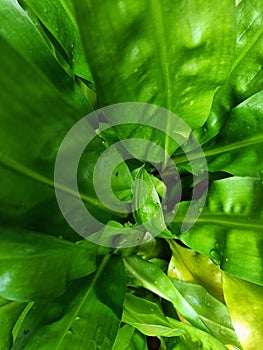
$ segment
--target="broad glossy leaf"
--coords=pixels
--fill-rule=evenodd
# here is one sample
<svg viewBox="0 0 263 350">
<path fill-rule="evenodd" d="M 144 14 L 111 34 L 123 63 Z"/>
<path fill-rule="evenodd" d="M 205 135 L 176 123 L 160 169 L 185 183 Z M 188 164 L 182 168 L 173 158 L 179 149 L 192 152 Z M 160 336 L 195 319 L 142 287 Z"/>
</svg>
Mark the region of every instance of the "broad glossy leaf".
<svg viewBox="0 0 263 350">
<path fill-rule="evenodd" d="M 1 3 L 1 23 L 0 34 L 13 48 L 17 52 L 28 62 L 34 64 L 34 68 L 26 78 L 38 91 L 36 83 L 34 80 L 35 70 L 42 71 L 49 80 L 61 94 L 60 99 L 62 98 L 68 103 L 74 106 L 83 116 L 92 109 L 89 103 L 82 93 L 78 85 L 74 81 L 72 77 L 68 75 L 55 58 L 41 35 L 39 26 L 31 20 L 27 11 L 21 8 L 17 0 L 3 0 Z M 14 69 L 13 65 L 18 65 L 21 71 L 25 66 L 17 61 L 13 61 L 14 57 L 10 56 L 6 59 L 3 55 L 2 60 L 10 60 L 10 66 L 7 72 Z M 23 81 L 19 87 L 24 94 L 23 87 L 27 85 Z M 22 74 L 21 72 L 16 74 L 18 80 L 15 84 L 19 84 L 19 78 Z M 13 90 L 11 96 L 17 98 Z M 50 11 L 47 16 L 50 16 Z M 44 4 L 43 2 L 38 4 Z M 55 103 L 50 101 L 49 103 Z M 34 100 L 33 94 L 32 99 Z"/>
<path fill-rule="evenodd" d="M 263 140 L 263 102 L 263 90 L 248 99 L 234 109 L 225 124 L 220 134 L 205 151 L 206 156 L 212 156 L 208 158 L 208 167 L 210 171 L 225 171 L 237 176 L 253 176 L 258 177 L 261 169 L 263 169 L 263 158 L 262 154 Z"/>
<path fill-rule="evenodd" d="M 180 343 L 180 338 L 187 339 L 188 343 L 192 345 L 192 350 L 199 347 L 206 350 L 211 349 L 220 350 L 226 348 L 219 341 L 209 334 L 191 326 L 165 316 L 158 306 L 154 303 L 147 300 L 130 295 L 125 298 L 123 317 L 123 321 L 137 328 L 141 332 L 147 335 L 152 336 L 176 337 Z"/>
<path fill-rule="evenodd" d="M 24 1 L 51 33 L 64 50 L 67 56 L 67 59 L 75 75 L 77 75 L 87 80 L 92 80 L 91 76 L 82 45 L 78 28 L 75 16 L 75 12 L 72 0 L 63 0 L 55 1 L 49 0 L 45 1 L 41 1 L 24 0 Z"/>
<path fill-rule="evenodd" d="M 23 303 L 15 302 L 0 298 L 0 319 L 1 331 L 0 336 L 0 346 L 1 350 L 8 350 L 11 348 L 13 341 L 13 336 L 12 334 L 13 328 L 19 316 L 22 312 L 26 305 L 27 304 Z"/>
<path fill-rule="evenodd" d="M 230 84 L 236 97 L 237 97 L 240 102 L 257 92 L 263 89 L 263 73 L 261 67 L 261 63 L 263 56 L 263 33 L 262 29 L 263 21 L 263 5 L 261 1 L 253 0 L 243 0 L 237 7 L 236 16 L 237 30 L 237 34 L 235 56 L 231 68 Z"/>
<path fill-rule="evenodd" d="M 231 344 L 235 345 L 240 346 L 238 339 L 233 328 L 228 310 L 225 305 L 220 302 L 209 294 L 202 286 L 181 281 L 173 279 L 171 280 L 175 286 L 184 297 L 200 316 L 211 332 L 214 336 L 224 344 Z"/>
<path fill-rule="evenodd" d="M 219 89 L 216 94 L 209 117 L 202 130 L 199 130 L 199 136 L 203 143 L 214 136 L 219 133 L 224 124 L 225 120 L 229 115 L 231 108 L 236 106 L 249 97 L 263 89 L 263 75 L 261 67 L 261 63 L 263 55 L 262 45 L 263 41 L 263 33 L 262 29 L 263 21 L 263 6 L 261 1 L 253 0 L 244 0 L 239 2 L 235 10 L 236 41 L 235 50 L 233 55 L 231 67 L 229 73 L 229 77 L 224 86 Z"/>
<path fill-rule="evenodd" d="M 223 285 L 225 300 L 231 316 L 234 328 L 239 338 L 241 344 L 244 350 L 257 350 L 261 348 L 263 341 L 263 316 L 262 312 L 263 304 L 263 289 L 262 287 L 234 277 L 224 272 L 223 277 Z"/>
<path fill-rule="evenodd" d="M 94 350 L 98 349 L 105 350 L 111 349 L 114 343 L 119 328 L 122 311 L 122 307 L 125 291 L 125 274 L 122 262 L 120 258 L 106 256 L 102 261 L 96 273 L 88 278 L 74 281 L 68 291 L 61 297 L 56 299 L 51 302 L 44 302 L 36 303 L 30 311 L 22 324 L 20 333 L 12 349 L 17 350 L 23 349 L 28 350 L 42 349 L 63 350 L 83 350 L 87 349 Z M 29 331 L 25 335 L 23 331 L 25 329 Z"/>
<path fill-rule="evenodd" d="M 190 322 L 195 326 L 205 331 L 210 332 L 200 317 L 192 307 L 181 294 L 162 270 L 157 266 L 153 263 L 144 260 L 135 256 L 125 257 L 125 265 L 128 270 L 134 277 L 140 281 L 143 287 L 158 295 L 166 300 L 170 301 L 177 310 Z"/>
<path fill-rule="evenodd" d="M 213 172 L 217 172 L 224 171 L 237 176 L 249 176 L 258 177 L 260 172 L 263 167 L 262 147 L 263 143 L 263 131 L 262 127 L 263 123 L 262 104 L 263 92 L 261 91 L 249 98 L 232 110 L 231 114 L 226 121 L 219 135 L 208 144 L 203 147 L 203 151 L 207 158 L 208 169 Z M 201 153 L 190 152 L 186 155 L 174 155 L 175 162 L 180 166 L 183 162 L 184 166 L 187 159 L 198 159 L 202 157 Z"/>
<path fill-rule="evenodd" d="M 1 81 L 0 94 L 0 174 L 1 178 L 0 197 L 1 208 L 0 213 L 2 224 L 14 224 L 43 232 L 66 235 L 72 232 L 59 211 L 53 189 L 53 182 L 54 162 L 59 147 L 67 132 L 82 115 L 82 112 L 75 109 L 66 102 L 62 94 L 55 88 L 44 74 L 32 64 L 28 62 L 1 37 L 0 46 L 2 61 L 0 68 L 0 77 Z"/>
<path fill-rule="evenodd" d="M 90 274 L 95 271 L 97 267 L 96 258 L 97 251 L 96 246 L 91 244 L 82 245 L 74 244 L 52 236 L 44 235 L 19 229 L 1 228 L 0 233 L 0 295 L 5 298 L 20 301 L 26 301 L 53 298 L 61 294 L 65 291 L 67 284 L 70 280 L 82 277 Z"/>
<path fill-rule="evenodd" d="M 201 285 L 212 295 L 220 301 L 224 302 L 222 286 L 221 275 L 221 271 L 218 265 L 214 264 L 212 260 L 207 257 L 187 248 L 185 248 L 175 242 L 176 241 L 169 240 L 169 245 L 172 252 L 172 256 L 169 265 L 167 274 L 171 278 L 188 282 L 195 283 Z"/>
<path fill-rule="evenodd" d="M 76 11 L 84 46 L 101 104 L 106 105 L 120 102 L 133 101 L 153 103 L 166 108 L 176 113 L 192 127 L 201 127 L 207 118 L 215 91 L 225 81 L 234 40 L 234 1 L 228 0 L 215 1 L 211 3 L 198 0 L 191 0 L 179 1 L 175 3 L 171 0 L 164 2 L 157 0 L 151 2 L 135 0 L 123 1 L 102 1 L 83 0 L 75 1 Z"/>
<path fill-rule="evenodd" d="M 262 254 L 261 249 L 262 244 L 263 214 L 262 208 L 263 188 L 261 181 L 257 178 L 243 177 L 232 177 L 212 182 L 209 190 L 206 204 L 200 216 L 191 229 L 187 232 L 181 234 L 180 239 L 188 246 L 194 250 L 207 256 L 220 265 L 221 269 L 236 276 L 258 284 L 263 284 Z M 189 203 L 183 202 L 180 206 L 176 216 L 170 228 L 172 232 L 177 231 L 187 209 Z"/>
</svg>

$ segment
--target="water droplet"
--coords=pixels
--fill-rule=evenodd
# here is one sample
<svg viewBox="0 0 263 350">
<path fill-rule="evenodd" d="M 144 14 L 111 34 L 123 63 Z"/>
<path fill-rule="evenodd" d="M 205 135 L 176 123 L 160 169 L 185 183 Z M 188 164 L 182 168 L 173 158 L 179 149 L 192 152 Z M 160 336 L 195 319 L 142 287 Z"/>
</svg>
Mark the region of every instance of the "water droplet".
<svg viewBox="0 0 263 350">
<path fill-rule="evenodd" d="M 210 249 L 209 255 L 211 259 L 215 264 L 219 264 L 220 263 L 220 259 L 221 255 L 219 250 L 217 249 L 212 249 L 211 251 Z"/>
<path fill-rule="evenodd" d="M 75 320 L 80 320 L 80 318 L 81 317 L 77 316 L 76 315 Z"/>
</svg>

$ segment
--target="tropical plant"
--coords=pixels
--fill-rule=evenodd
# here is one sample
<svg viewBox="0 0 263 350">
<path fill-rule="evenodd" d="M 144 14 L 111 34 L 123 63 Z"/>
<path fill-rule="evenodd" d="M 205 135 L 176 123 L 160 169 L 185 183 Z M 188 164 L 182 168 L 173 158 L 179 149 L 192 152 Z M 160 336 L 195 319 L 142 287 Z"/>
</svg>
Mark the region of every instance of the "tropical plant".
<svg viewBox="0 0 263 350">
<path fill-rule="evenodd" d="M 263 140 L 263 2 L 256 0 L 181 0 L 42 0 L 0 0 L 0 51 L 1 55 L 0 76 L 0 219 L 0 299 L 0 349 L 25 350 L 98 349 L 102 350 L 191 349 L 260 349 L 263 342 L 263 190 L 262 182 L 263 160 L 262 152 Z M 107 118 L 100 113 L 96 114 L 94 129 L 97 133 L 81 157 L 78 169 L 78 184 L 82 200 L 87 210 L 102 223 L 102 229 L 91 232 L 105 241 L 104 245 L 96 244 L 78 234 L 66 221 L 57 202 L 55 188 L 75 198 L 76 194 L 54 182 L 54 167 L 61 143 L 70 129 L 85 116 L 103 107 L 128 102 L 145 103 L 162 107 L 178 116 L 189 128 L 180 147 L 169 138 L 171 127 L 167 122 L 165 134 L 148 126 L 138 127 L 140 120 L 134 115 L 133 123 L 106 128 Z M 145 150 L 133 149 L 142 156 L 131 156 L 120 163 L 109 176 L 107 172 L 112 160 L 110 150 L 113 143 L 133 138 L 155 142 L 167 152 L 177 167 L 180 181 L 174 181 L 171 168 L 162 161 L 162 178 L 156 165 L 143 159 Z M 93 175 L 99 159 L 99 179 L 101 186 L 109 179 L 115 196 L 132 210 L 125 212 L 110 209 L 101 202 L 94 187 Z M 135 230 L 143 226 L 142 239 L 122 246 L 123 235 L 115 234 L 127 228 Z M 196 177 L 192 164 L 199 164 L 204 153 L 208 171 L 202 173 L 209 177 L 208 192 L 205 179 Z M 167 211 L 171 209 L 177 213 L 166 228 L 164 219 Z M 186 216 L 192 202 L 198 206 L 198 217 Z M 69 212 L 76 222 L 82 221 L 77 207 Z M 61 177 L 67 177 L 69 168 L 60 171 Z M 203 148 L 192 148 L 195 138 Z M 169 191 L 163 178 L 174 184 Z M 103 195 L 107 201 L 109 193 L 105 190 Z M 182 231 L 182 223 L 190 224 Z M 199 203 L 205 203 L 201 211 Z M 100 156 L 107 153 L 109 158 Z"/>
</svg>

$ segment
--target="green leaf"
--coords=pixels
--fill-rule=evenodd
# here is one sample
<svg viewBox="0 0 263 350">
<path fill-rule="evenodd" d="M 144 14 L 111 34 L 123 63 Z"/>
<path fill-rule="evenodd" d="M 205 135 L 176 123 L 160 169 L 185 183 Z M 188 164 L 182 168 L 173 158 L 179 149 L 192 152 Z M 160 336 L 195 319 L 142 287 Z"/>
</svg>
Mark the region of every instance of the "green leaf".
<svg viewBox="0 0 263 350">
<path fill-rule="evenodd" d="M 98 349 L 105 350 L 111 349 L 114 343 L 119 328 L 122 311 L 122 307 L 125 291 L 125 274 L 122 261 L 117 257 L 106 256 L 102 261 L 96 273 L 88 278 L 74 281 L 68 291 L 61 297 L 49 302 L 44 302 L 36 303 L 30 311 L 22 324 L 20 333 L 12 349 L 17 350 L 23 349 L 28 350 L 42 349 L 63 350 L 83 350 L 87 349 L 94 350 Z M 25 329 L 29 331 L 24 334 Z"/>
<path fill-rule="evenodd" d="M 130 342 L 135 330 L 135 328 L 128 325 L 125 325 L 119 329 L 114 345 L 112 350 L 126 350 L 129 346 Z"/>
<path fill-rule="evenodd" d="M 263 56 L 263 51 L 262 47 L 263 43 L 263 33 L 262 29 L 263 19 L 263 6 L 262 2 L 255 0 L 243 0 L 237 7 L 236 13 L 237 33 L 235 56 L 231 68 L 231 74 L 229 83 L 233 89 L 234 94 L 239 101 L 243 101 L 250 96 L 263 89 L 263 73 L 260 66 Z"/>
<path fill-rule="evenodd" d="M 212 144 L 205 152 L 206 156 L 211 156 L 208 160 L 208 167 L 210 171 L 225 171 L 237 176 L 251 176 L 258 177 L 261 169 L 263 169 L 262 147 L 263 143 L 263 115 L 262 110 L 263 106 L 262 102 L 263 98 L 263 90 L 248 99 L 234 109 L 233 109 L 222 130 L 218 137 L 214 140 Z"/>
<path fill-rule="evenodd" d="M 95 271 L 97 267 L 96 258 L 97 248 L 90 243 L 83 246 L 71 243 L 52 236 L 43 235 L 19 229 L 1 228 L 0 233 L 0 296 L 9 299 L 19 301 L 26 301 L 53 298 L 61 294 L 65 291 L 68 281 L 88 275 Z"/>
<path fill-rule="evenodd" d="M 1 329 L 0 346 L 1 350 L 8 350 L 11 348 L 13 341 L 13 336 L 12 334 L 13 328 L 19 316 L 22 312 L 26 305 L 27 304 L 23 303 L 15 302 L 3 299 L 0 299 L 0 323 Z"/>
<path fill-rule="evenodd" d="M 214 264 L 212 260 L 207 257 L 196 252 L 190 249 L 183 247 L 172 240 L 168 241 L 172 253 L 172 256 L 169 265 L 167 274 L 171 278 L 181 280 L 186 282 L 195 283 L 203 286 L 209 293 L 222 302 L 224 302 L 222 286 L 221 275 L 221 271 L 218 265 Z"/>
<path fill-rule="evenodd" d="M 122 206 L 127 210 L 130 203 L 131 195 L 131 187 L 133 179 L 130 171 L 127 165 L 123 160 L 121 156 L 114 147 L 105 148 L 105 143 L 102 135 L 92 140 L 82 156 L 79 165 L 79 169 L 78 182 L 80 191 L 83 193 L 88 193 L 90 197 L 98 198 L 99 202 L 98 194 L 102 198 L 103 202 L 100 208 L 92 203 L 88 206 L 89 211 L 102 222 L 106 222 L 119 216 L 124 217 L 128 214 L 122 211 Z M 124 201 L 128 201 L 128 203 L 123 203 Z"/>
<path fill-rule="evenodd" d="M 127 295 L 124 305 L 123 321 L 137 328 L 141 332 L 149 336 L 176 337 L 178 342 L 182 339 L 187 339 L 187 342 L 192 345 L 192 349 L 197 349 L 199 348 L 208 350 L 213 349 L 218 350 L 225 349 L 222 343 L 209 334 L 194 327 L 165 316 L 158 306 L 154 303 L 144 299 L 131 295 Z"/>
<path fill-rule="evenodd" d="M 64 70 L 55 58 L 41 35 L 41 31 L 38 25 L 32 21 L 26 10 L 22 9 L 16 0 L 3 0 L 1 3 L 2 17 L 0 34 L 16 52 L 28 62 L 35 66 L 31 69 L 31 73 L 26 76 L 27 83 L 23 81 L 19 83 L 19 78 L 25 75 L 20 71 L 25 68 L 23 63 L 16 61 L 11 52 L 8 57 L 3 56 L 1 61 L 9 60 L 9 66 L 6 72 L 13 73 L 9 78 L 11 84 L 12 76 L 16 65 L 21 69 L 16 73 L 17 79 L 16 83 L 20 89 L 22 95 L 26 94 L 25 88 L 31 80 L 32 87 L 37 90 L 31 97 L 33 100 L 31 104 L 35 102 L 33 95 L 41 97 L 35 93 L 39 91 L 44 91 L 44 87 L 38 90 L 37 83 L 34 78 L 38 71 L 42 71 L 44 74 L 54 86 L 61 94 L 60 99 L 63 97 L 64 101 L 72 105 L 84 115 L 92 109 L 88 101 L 83 95 L 78 85 L 74 81 Z M 42 110 L 47 112 L 47 104 L 45 99 L 45 108 Z M 15 91 L 12 91 L 11 96 L 15 98 Z M 49 19 L 51 19 L 50 12 L 48 12 Z M 4 79 L 1 73 L 1 81 Z M 57 26 L 57 21 L 53 23 Z M 52 99 L 48 101 L 51 104 Z"/>
<path fill-rule="evenodd" d="M 226 121 L 219 135 L 202 148 L 207 159 L 208 167 L 209 171 L 214 172 L 220 172 L 224 171 L 237 176 L 247 176 L 258 177 L 263 166 L 262 148 L 263 140 L 263 124 L 262 105 L 263 91 L 260 91 L 233 109 L 230 115 Z M 178 165 L 185 164 L 190 159 L 195 160 L 203 157 L 203 153 L 189 151 L 187 155 L 178 155 L 174 156 L 175 161 Z"/>
<path fill-rule="evenodd" d="M 25 4 L 30 8 L 46 27 L 58 42 L 64 50 L 67 56 L 67 59 L 75 75 L 77 75 L 87 80 L 92 80 L 90 72 L 86 60 L 79 33 L 78 27 L 75 16 L 75 12 L 72 0 L 62 0 L 56 1 L 48 0 L 44 2 L 37 2 L 30 0 L 24 0 Z"/>
<path fill-rule="evenodd" d="M 148 350 L 148 348 L 145 335 L 144 335 L 136 329 L 135 330 L 135 331 L 131 339 L 131 340 L 130 344 L 128 344 L 127 350 Z"/>
<path fill-rule="evenodd" d="M 166 108 L 177 114 L 187 122 L 190 127 L 200 127 L 204 123 L 208 116 L 215 91 L 225 81 L 234 42 L 234 1 L 228 0 L 215 1 L 211 3 L 200 0 L 187 0 L 175 3 L 171 0 L 164 2 L 159 0 L 147 1 L 132 0 L 126 1 L 102 1 L 83 0 L 75 2 L 76 10 L 84 47 L 97 90 L 101 105 L 130 101 L 153 103 Z"/>
<path fill-rule="evenodd" d="M 220 265 L 221 269 L 236 276 L 258 284 L 263 284 L 262 256 L 261 248 L 262 244 L 263 214 L 262 208 L 263 190 L 262 183 L 257 178 L 243 177 L 233 177 L 212 182 L 209 190 L 206 204 L 200 216 L 194 226 L 188 231 L 181 234 L 180 239 L 188 246 L 194 250 L 209 257 L 214 261 Z M 187 202 L 182 202 L 175 218 L 170 226 L 171 232 L 176 231 L 180 228 L 180 224 L 189 205 Z"/>
<path fill-rule="evenodd" d="M 234 328 L 239 338 L 241 344 L 244 350 L 256 350 L 261 348 L 263 340 L 263 317 L 262 313 L 263 303 L 263 289 L 262 287 L 234 277 L 224 273 L 223 276 L 223 285 L 225 300 L 231 316 Z"/>
<path fill-rule="evenodd" d="M 263 18 L 262 14 L 263 10 L 262 2 L 255 0 L 242 0 L 235 10 L 236 34 L 236 41 L 235 50 L 233 54 L 231 68 L 229 73 L 229 77 L 224 86 L 220 88 L 215 96 L 210 114 L 208 119 L 202 130 L 198 130 L 203 143 L 219 133 L 231 109 L 249 97 L 263 89 L 263 75 L 261 67 L 261 63 L 263 55 L 262 45 L 263 41 L 263 32 L 262 30 Z"/>
<path fill-rule="evenodd" d="M 132 199 L 133 214 L 137 224 L 141 225 L 142 224 L 149 233 L 155 236 L 162 234 L 168 237 L 168 238 L 173 236 L 166 227 L 163 214 L 161 202 L 155 187 L 153 183 L 151 178 L 147 172 L 144 166 L 134 171 L 134 175 L 135 183 L 133 187 L 133 201 Z"/>
<path fill-rule="evenodd" d="M 2 38 L 0 38 L 0 48 L 2 59 L 0 70 L 1 85 L 0 90 L 0 175 L 1 179 L 0 196 L 1 209 L 0 216 L 2 224 L 9 224 L 49 233 L 58 234 L 62 232 L 64 236 L 76 237 L 65 221 L 60 212 L 57 204 L 53 188 L 54 164 L 58 149 L 65 135 L 78 119 L 82 116 L 82 112 L 75 109 L 65 101 L 65 97 L 54 86 L 44 74 L 32 64 L 28 62 Z"/>
<path fill-rule="evenodd" d="M 178 290 L 199 315 L 214 336 L 224 344 L 230 344 L 237 345 L 239 348 L 240 345 L 232 325 L 230 317 L 228 310 L 224 304 L 220 302 L 209 294 L 202 286 L 181 281 L 173 279 L 170 279 Z"/>
<path fill-rule="evenodd" d="M 125 257 L 125 265 L 127 269 L 134 277 L 140 281 L 143 287 L 158 295 L 166 300 L 170 301 L 177 310 L 192 324 L 197 327 L 208 332 L 210 332 L 200 317 L 192 307 L 181 294 L 162 270 L 157 266 L 153 263 L 146 261 L 135 256 Z"/>
</svg>

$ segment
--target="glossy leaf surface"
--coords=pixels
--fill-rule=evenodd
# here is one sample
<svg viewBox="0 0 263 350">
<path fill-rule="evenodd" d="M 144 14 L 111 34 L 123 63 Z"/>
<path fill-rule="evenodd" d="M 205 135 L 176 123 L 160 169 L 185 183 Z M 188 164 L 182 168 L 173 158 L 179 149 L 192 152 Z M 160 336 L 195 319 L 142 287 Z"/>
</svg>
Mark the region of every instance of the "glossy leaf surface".
<svg viewBox="0 0 263 350">
<path fill-rule="evenodd" d="M 195 224 L 188 232 L 182 233 L 180 237 L 184 243 L 194 250 L 203 254 L 209 257 L 216 263 L 220 264 L 221 269 L 234 275 L 255 283 L 263 285 L 262 262 L 262 254 L 261 250 L 262 242 L 262 230 L 263 226 L 262 205 L 263 190 L 261 181 L 257 178 L 241 177 L 234 177 L 212 182 L 209 190 L 206 204 L 199 218 Z M 171 231 L 176 230 L 177 226 L 177 222 L 180 222 L 182 213 L 186 210 L 188 205 L 185 201 L 181 206 L 173 223 L 173 230 L 171 226 Z"/>
<path fill-rule="evenodd" d="M 129 101 L 146 102 L 165 107 L 177 114 L 193 127 L 200 127 L 207 118 L 215 91 L 225 80 L 234 41 L 233 21 L 234 17 L 234 2 L 229 0 L 215 1 L 211 4 L 200 0 L 179 2 L 175 5 L 173 1 L 163 2 L 159 0 L 149 2 L 145 1 L 101 1 L 83 0 L 75 2 L 77 15 L 85 50 L 98 93 L 100 102 L 103 105 Z M 95 27 L 100 29 L 94 31 Z"/>
<path fill-rule="evenodd" d="M 77 110 L 65 101 L 65 97 L 55 88 L 43 72 L 27 61 L 1 37 L 0 42 L 2 61 L 0 68 L 1 88 L 0 101 L 1 105 L 0 116 L 0 174 L 1 178 L 0 197 L 1 206 L 0 215 L 2 224 L 14 224 L 31 229 L 54 234 L 72 232 L 59 211 L 53 189 L 53 182 L 54 162 L 59 146 L 67 132 L 82 115 L 81 110 Z"/>
<path fill-rule="evenodd" d="M 199 315 L 214 336 L 224 344 L 231 344 L 239 346 L 239 342 L 232 325 L 229 313 L 225 305 L 220 302 L 209 294 L 202 286 L 181 281 L 175 279 L 171 279 L 171 280 L 175 286 L 184 297 Z"/>
<path fill-rule="evenodd" d="M 154 303 L 144 299 L 133 296 L 128 296 L 125 301 L 124 308 L 123 320 L 129 324 L 131 324 L 143 333 L 150 336 L 177 337 L 177 341 L 180 342 L 180 336 L 182 339 L 187 339 L 187 343 L 191 345 L 193 349 L 199 347 L 207 350 L 211 348 L 217 350 L 225 349 L 222 343 L 217 340 L 209 334 L 205 333 L 205 332 L 186 324 L 165 316 L 158 306 Z"/>
<path fill-rule="evenodd" d="M 75 350 L 89 349 L 94 350 L 98 349 L 107 350 L 111 349 L 115 340 L 120 323 L 122 311 L 122 306 L 125 290 L 125 275 L 123 265 L 119 258 L 106 256 L 101 263 L 96 273 L 86 279 L 75 281 L 63 296 L 50 302 L 44 302 L 36 303 L 27 316 L 22 324 L 20 333 L 13 347 L 14 350 L 19 350 L 22 348 L 28 350 L 43 349 L 66 350 L 70 349 Z M 29 330 L 25 335 L 23 331 L 25 329 Z"/>
<path fill-rule="evenodd" d="M 75 16 L 75 11 L 72 0 L 64 0 L 54 1 L 50 0 L 43 2 L 37 2 L 29 0 L 24 0 L 26 4 L 35 14 L 52 34 L 64 50 L 67 56 L 67 59 L 75 75 L 77 75 L 87 80 L 92 80 L 88 65 L 87 64 L 80 37 L 78 27 Z"/>
<path fill-rule="evenodd" d="M 263 168 L 263 158 L 262 154 L 263 138 L 263 103 L 263 92 L 261 91 L 246 100 L 234 109 L 225 124 L 220 134 L 213 142 L 213 144 L 204 152 L 207 156 L 211 155 L 213 156 L 208 158 L 208 167 L 210 171 L 224 171 L 237 176 L 250 176 L 259 177 L 260 172 Z"/>
<path fill-rule="evenodd" d="M 204 323 L 189 303 L 188 303 L 161 269 L 153 263 L 146 261 L 135 256 L 131 256 L 126 258 L 125 259 L 125 265 L 128 270 L 134 277 L 140 281 L 143 287 L 149 290 L 163 298 L 171 302 L 175 308 L 177 310 L 190 322 L 197 327 L 206 331 L 208 330 Z"/>
<path fill-rule="evenodd" d="M 263 338 L 263 318 L 262 314 L 263 302 L 263 289 L 262 287 L 234 277 L 224 272 L 223 277 L 223 284 L 225 300 L 230 313 L 235 330 L 239 338 L 241 344 L 244 350 L 257 350 L 262 346 Z"/>
<path fill-rule="evenodd" d="M 232 108 L 236 106 L 254 94 L 260 92 L 263 88 L 263 76 L 261 66 L 262 57 L 263 53 L 262 48 L 263 36 L 262 29 L 263 19 L 262 15 L 263 11 L 263 5 L 261 1 L 251 0 L 235 1 L 239 3 L 235 10 L 235 16 L 236 20 L 234 25 L 236 29 L 236 41 L 235 50 L 233 53 L 231 65 L 229 73 L 229 77 L 224 86 L 219 89 L 216 94 L 209 117 L 200 134 L 201 139 L 207 141 L 220 132 L 221 129 Z"/>
<path fill-rule="evenodd" d="M 36 83 L 34 80 L 35 71 L 42 71 L 44 74 L 60 93 L 62 98 L 84 114 L 91 109 L 89 103 L 83 95 L 80 89 L 73 79 L 62 67 L 54 56 L 41 34 L 41 26 L 31 19 L 27 11 L 22 8 L 16 0 L 3 0 L 1 3 L 2 18 L 1 23 L 0 34 L 13 48 L 19 54 L 29 63 L 34 64 L 34 68 L 27 77 L 27 80 L 31 81 L 32 87 L 37 87 Z M 15 64 L 19 65 L 22 70 L 24 67 L 23 63 L 19 63 L 11 54 L 8 58 L 2 57 L 2 61 L 9 59 L 9 68 L 6 72 L 14 70 Z M 21 71 L 16 73 L 18 80 L 16 84 L 19 84 L 19 77 L 23 75 Z M 56 16 L 54 11 L 48 11 L 48 15 L 51 20 L 51 15 Z M 37 103 L 32 94 L 32 99 L 31 104 Z M 19 87 L 29 85 L 23 81 Z M 52 22 L 57 26 L 57 22 L 53 17 Z M 14 90 L 12 97 L 17 96 Z M 45 3 L 39 3 L 39 8 L 40 6 Z M 58 2 L 53 2 L 53 6 Z M 44 6 L 47 6 L 47 1 Z M 45 90 L 40 88 L 40 91 Z M 50 104 L 52 103 L 50 99 Z"/>
<path fill-rule="evenodd" d="M 141 167 L 134 172 L 135 184 L 133 187 L 133 214 L 137 224 L 141 225 L 142 224 L 149 233 L 155 236 L 162 234 L 168 237 L 172 237 L 172 235 L 166 227 L 163 214 L 162 207 L 159 196 L 155 187 L 150 177 L 145 168 L 146 167 Z"/>
<path fill-rule="evenodd" d="M 52 236 L 39 234 L 27 231 L 7 228 L 1 228 L 0 233 L 0 239 L 1 243 L 0 248 L 0 295 L 5 298 L 20 301 L 26 301 L 53 298 L 61 294 L 65 291 L 68 281 L 88 275 L 95 271 L 97 266 L 96 261 L 96 247 L 90 244 L 84 247 L 80 245 L 74 244 Z M 43 281 L 49 281 L 45 284 Z"/>
<path fill-rule="evenodd" d="M 26 304 L 22 303 L 14 302 L 4 299 L 0 298 L 0 323 L 1 327 L 0 340 L 0 348 L 3 350 L 9 350 L 11 347 L 13 342 L 13 338 L 12 331 L 15 324 L 19 316 L 25 307 Z"/>
<path fill-rule="evenodd" d="M 215 264 L 211 259 L 192 250 L 191 249 L 185 248 L 173 241 L 169 239 L 169 245 L 172 251 L 172 256 L 169 265 L 167 274 L 171 278 L 183 281 L 197 284 L 201 285 L 212 295 L 219 300 L 223 302 L 224 301 L 223 294 L 221 276 L 221 271 L 218 265 Z"/>
</svg>

